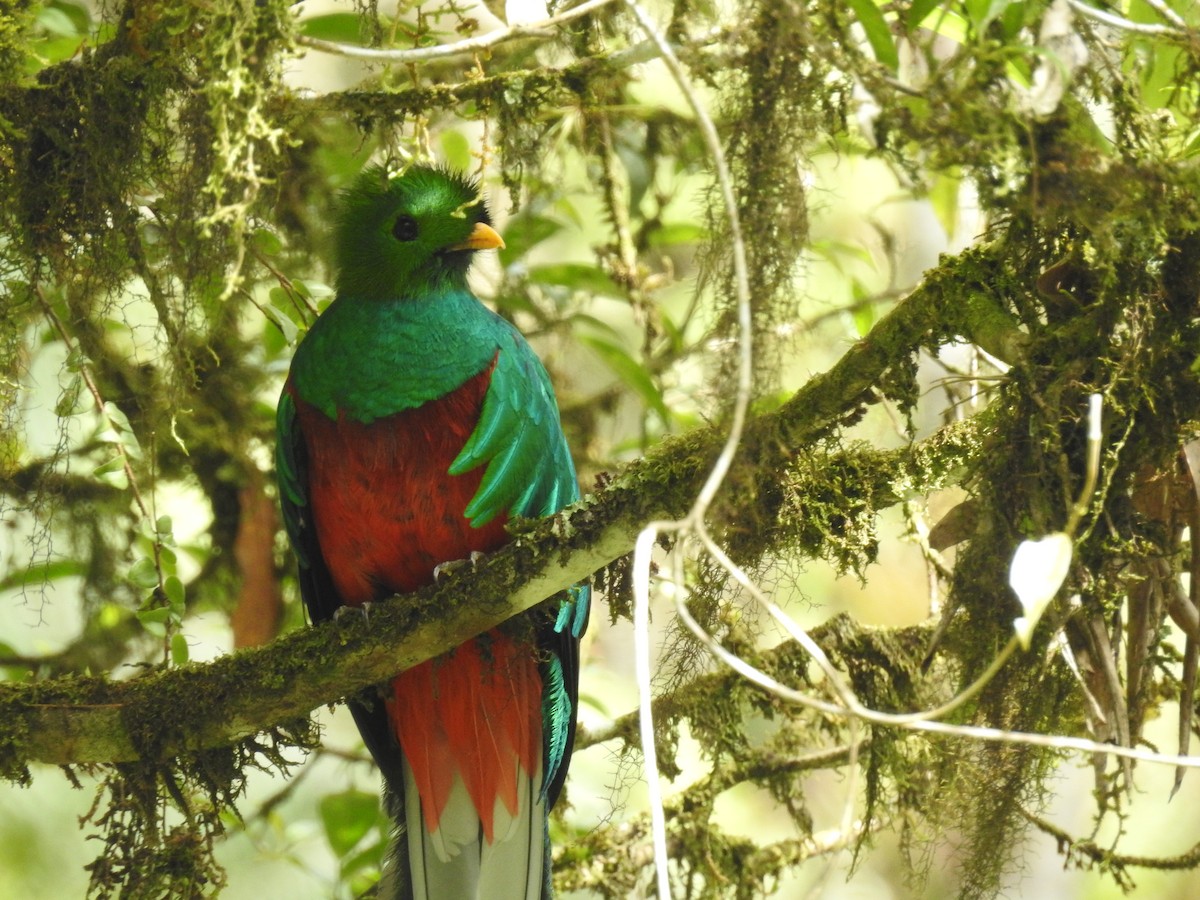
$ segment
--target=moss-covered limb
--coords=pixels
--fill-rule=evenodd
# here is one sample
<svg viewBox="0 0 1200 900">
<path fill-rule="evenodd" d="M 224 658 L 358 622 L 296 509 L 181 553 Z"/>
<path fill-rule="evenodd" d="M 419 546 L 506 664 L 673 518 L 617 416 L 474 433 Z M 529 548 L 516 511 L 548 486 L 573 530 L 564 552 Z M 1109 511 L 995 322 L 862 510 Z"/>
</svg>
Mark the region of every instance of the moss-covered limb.
<svg viewBox="0 0 1200 900">
<path fill-rule="evenodd" d="M 130 682 L 110 683 L 97 679 L 52 681 L 39 684 L 0 685 L 0 693 L 14 744 L 4 770 L 18 770 L 29 761 L 75 763 L 164 758 L 182 751 L 215 746 L 348 695 L 460 643 L 465 636 L 485 631 L 629 552 L 640 527 L 651 518 L 680 513 L 688 502 L 685 490 L 705 474 L 709 455 L 695 452 L 698 436 L 671 442 L 684 450 L 668 461 L 665 449 L 634 467 L 600 494 L 560 517 L 539 523 L 474 571 L 411 596 L 405 603 L 383 603 L 372 609 L 369 626 L 354 618 L 283 637 L 269 648 L 242 652 L 206 665 L 167 671 Z M 956 445 L 962 453 L 975 441 L 972 426 L 964 423 L 943 432 L 917 448 L 882 453 L 873 459 L 873 476 L 862 481 L 865 490 L 881 492 L 885 483 L 907 483 L 917 490 L 933 486 L 949 470 L 923 466 L 922 459 L 942 459 L 945 448 Z M 706 442 L 716 446 L 720 433 L 710 429 Z M 804 505 L 806 488 L 797 488 L 797 502 Z M 125 723 L 142 723 L 143 732 L 131 731 Z M 810 482 L 813 493 L 820 489 L 820 479 Z"/>
<path fill-rule="evenodd" d="M 342 626 L 331 642 L 327 628 L 288 637 L 272 649 L 233 656 L 206 667 L 190 667 L 124 685 L 53 683 L 34 687 L 14 686 L 6 694 L 16 743 L 5 770 L 19 769 L 27 760 L 74 762 L 129 759 L 138 755 L 162 758 L 180 750 L 214 745 L 341 697 L 455 645 L 463 635 L 481 632 L 629 551 L 640 525 L 651 518 L 683 515 L 724 438 L 720 429 L 708 429 L 669 440 L 627 471 L 595 500 L 561 519 L 541 525 L 477 574 L 466 577 L 458 588 L 468 596 L 496 598 L 495 604 L 459 604 L 452 619 L 413 627 L 416 610 L 453 605 L 448 587 L 419 594 L 408 607 L 380 610 L 369 633 Z M 830 376 L 801 391 L 807 402 L 792 402 L 756 421 L 747 438 L 752 445 L 778 433 L 809 438 L 834 427 L 854 406 L 892 358 L 876 353 L 875 334 L 852 350 Z M 890 353 L 906 353 L 931 339 L 932 320 L 919 293 L 902 305 L 903 312 L 885 320 L 878 328 Z M 759 477 L 766 479 L 793 455 L 792 446 L 772 440 Z M 154 722 L 154 734 L 130 734 L 121 722 Z M 518 583 L 524 586 L 506 604 L 500 601 Z"/>
<path fill-rule="evenodd" d="M 1128 502 L 1146 468 L 1170 466 L 1184 434 L 1200 412 L 1190 361 L 1194 356 L 1196 256 L 1162 249 L 1188 241 L 1187 232 L 1149 243 L 1139 231 L 1118 249 L 1104 232 L 1115 219 L 1088 223 L 1097 232 L 1088 238 L 1114 250 L 1113 254 L 1055 267 L 1063 252 L 1055 237 L 1025 224 L 1004 238 L 1009 251 L 994 290 L 1007 307 L 1017 309 L 1030 331 L 1023 355 L 993 404 L 1002 414 L 990 439 L 1002 452 L 977 456 L 970 485 L 979 509 L 973 539 L 958 553 L 945 632 L 937 655 L 969 680 L 991 662 L 1021 610 L 1006 585 L 1013 552 L 1019 542 L 1062 528 L 1083 482 L 1087 394 L 1104 395 L 1104 452 L 1099 490 L 1090 498 L 1091 512 L 1077 533 L 1069 593 L 1078 592 L 1083 608 L 1053 607 L 1053 615 L 1099 625 L 1108 647 L 1123 643 L 1121 606 L 1131 599 L 1128 577 L 1138 556 L 1168 551 L 1152 537 L 1162 524 L 1132 513 Z M 964 834 L 963 897 L 988 897 L 1014 860 L 1001 851 L 1014 847 L 1024 826 L 1014 806 L 1014 797 L 1036 806 L 1059 757 L 1040 751 L 977 747 L 938 767 L 956 786 L 920 809 L 926 820 Z M 1022 666 L 1005 668 L 971 706 L 973 719 L 1013 730 L 1071 734 L 1084 730 L 1079 690 L 1056 655 L 1044 651 L 1054 627 L 1044 627 Z M 1073 290 L 1039 315 L 1039 293 L 1017 291 L 1014 281 L 1036 286 L 1040 294 L 1067 281 Z M 1102 695 L 1108 721 L 1120 721 L 1131 699 L 1119 688 Z M 1112 805 L 1115 784 L 1106 778 L 1096 791 L 1101 811 Z M 1168 262 L 1175 268 L 1172 279 L 1161 278 Z"/>
<path fill-rule="evenodd" d="M 830 370 L 811 379 L 780 408 L 778 437 L 791 447 L 806 446 L 863 406 L 875 401 L 872 392 L 890 368 L 901 364 L 922 347 L 932 349 L 957 336 L 986 341 L 990 352 L 1000 351 L 1019 360 L 1026 340 L 1013 320 L 1003 312 L 1001 299 L 986 286 L 1002 266 L 1003 248 L 995 247 L 987 251 L 974 251 L 943 259 L 938 268 L 928 273 L 924 281 L 882 318 L 867 335 L 846 352 Z"/>
<path fill-rule="evenodd" d="M 461 643 L 463 636 L 486 631 L 623 554 L 631 544 L 634 523 L 623 522 L 591 536 L 585 548 L 577 535 L 536 544 L 521 539 L 460 579 L 422 591 L 403 603 L 382 603 L 371 608 L 369 623 L 356 616 L 286 636 L 269 647 L 240 652 L 206 665 L 170 670 L 129 682 L 110 683 L 99 679 L 62 679 L 40 684 L 0 684 L 0 704 L 11 740 L 3 771 L 18 771 L 26 762 L 79 763 L 140 759 L 161 760 L 182 752 L 223 744 L 352 693 Z M 449 615 L 433 615 L 433 609 L 448 611 Z"/>
<path fill-rule="evenodd" d="M 9 771 L 29 760 L 80 762 L 168 756 L 180 750 L 214 745 L 341 697 L 458 643 L 460 636 L 485 630 L 627 552 L 641 524 L 654 517 L 683 515 L 722 440 L 720 429 L 710 429 L 671 439 L 629 470 L 593 501 L 560 520 L 544 523 L 476 575 L 468 575 L 458 589 L 467 596 L 497 598 L 496 604 L 458 604 L 452 618 L 414 628 L 415 610 L 453 605 L 448 587 L 422 592 L 406 610 L 388 607 L 375 614 L 370 632 L 336 625 L 287 638 L 272 648 L 116 686 L 97 683 L 14 687 L 7 698 L 19 750 L 9 757 Z M 829 377 L 801 391 L 807 402 L 794 402 L 755 421 L 748 439 L 782 433 L 810 437 L 831 428 L 850 411 L 892 358 L 874 352 L 878 343 L 899 354 L 930 340 L 931 321 L 920 293 L 905 302 L 900 313 L 881 322 L 878 332 L 852 350 Z M 873 477 L 858 479 L 865 489 L 883 491 L 887 483 L 905 484 L 914 462 L 920 470 L 919 453 L 876 457 Z M 794 455 L 789 445 L 772 444 L 772 463 L 759 473 L 766 480 Z M 943 442 L 965 452 L 974 439 L 967 427 L 938 435 Z M 128 734 L 121 722 L 155 722 L 155 734 Z M 798 503 L 804 507 L 807 491 L 798 488 Z M 955 454 L 935 453 L 927 459 L 945 459 Z M 509 587 L 524 582 L 523 589 L 509 595 Z M 259 686 L 251 693 L 241 688 L 248 683 Z M 918 470 L 917 482 L 929 482 Z"/>
<path fill-rule="evenodd" d="M 864 408 L 884 395 L 898 395 L 905 406 L 915 403 L 914 360 L 919 348 L 934 350 L 955 336 L 986 332 L 994 339 L 1005 333 L 1004 346 L 1011 349 L 1023 345 L 1024 338 L 1002 310 L 1004 293 L 993 297 L 985 288 L 1002 266 L 1001 247 L 945 258 L 937 270 L 876 324 L 868 335 L 849 349 L 829 371 L 813 377 L 776 411 L 753 419 L 747 427 L 737 463 L 721 502 L 738 497 L 736 513 L 719 506 L 714 515 L 723 526 L 729 550 L 740 563 L 753 563 L 770 549 L 787 545 L 779 528 L 790 514 L 793 537 L 798 529 L 813 534 L 808 505 L 780 511 L 790 488 L 778 475 L 795 464 L 801 469 L 804 455 L 817 441 L 836 435 L 841 426 L 856 421 Z M 929 443 L 920 464 L 942 468 L 942 478 L 963 474 L 977 451 L 968 443 L 958 444 L 959 432 L 947 431 L 948 444 L 938 451 Z M 891 505 L 896 491 L 907 490 L 903 476 L 893 488 L 868 478 L 862 486 L 880 490 L 880 505 L 856 503 L 869 527 L 871 509 Z M 806 499 L 824 499 L 826 508 L 841 502 L 830 489 Z M 988 428 L 975 433 L 977 440 L 991 440 Z M 964 303 L 959 299 L 965 294 L 977 294 L 976 302 Z M 747 506 L 746 495 L 756 498 L 757 507 Z M 869 454 L 863 454 L 863 466 L 870 468 Z M 989 415 L 1009 414 L 1001 407 Z M 854 466 L 856 457 L 849 456 L 845 462 Z M 845 555 L 836 562 L 846 569 Z M 825 546 L 821 554 L 833 557 Z"/>
<path fill-rule="evenodd" d="M 1055 840 L 1060 853 L 1065 856 L 1065 864 L 1073 864 L 1110 873 L 1125 890 L 1130 890 L 1136 886 L 1127 871 L 1131 868 L 1142 868 L 1161 871 L 1179 870 L 1186 871 L 1200 867 L 1200 842 L 1177 855 L 1164 857 L 1125 854 L 1114 852 L 1110 846 L 1101 846 L 1094 839 L 1075 837 L 1064 829 L 1022 807 L 1019 812 L 1029 823 Z"/>
</svg>

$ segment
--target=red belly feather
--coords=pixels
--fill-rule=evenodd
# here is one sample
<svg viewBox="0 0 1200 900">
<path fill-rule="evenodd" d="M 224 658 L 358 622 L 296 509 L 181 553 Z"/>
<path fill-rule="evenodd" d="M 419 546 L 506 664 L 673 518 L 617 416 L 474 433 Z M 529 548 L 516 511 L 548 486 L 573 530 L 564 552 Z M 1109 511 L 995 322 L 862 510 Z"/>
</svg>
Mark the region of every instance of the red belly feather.
<svg viewBox="0 0 1200 900">
<path fill-rule="evenodd" d="M 479 488 L 484 468 L 453 477 L 447 471 L 478 422 L 491 374 L 491 366 L 451 394 L 365 425 L 342 416 L 335 422 L 299 398 L 294 398 L 307 453 L 309 502 L 319 547 L 343 604 L 356 606 L 431 584 L 436 564 L 499 548 L 508 540 L 503 515 L 475 529 L 462 513 Z M 387 704 L 390 720 L 419 787 L 427 829 L 435 830 L 455 778 L 462 778 L 479 814 L 486 839 L 491 842 L 496 799 L 512 814 L 517 810 L 517 766 L 533 776 L 541 754 L 541 682 L 532 648 L 520 647 L 497 630 L 401 674 L 392 681 L 393 695 Z"/>
<path fill-rule="evenodd" d="M 472 551 L 490 552 L 507 542 L 503 515 L 475 529 L 462 513 L 478 489 L 484 467 L 453 477 L 447 472 L 477 423 L 491 375 L 490 367 L 452 393 L 413 409 L 363 424 L 340 415 L 336 422 L 296 397 L 297 415 L 308 453 L 308 492 L 319 548 L 343 603 L 353 605 L 411 591 L 432 582 L 434 566 L 446 561 L 467 558 Z"/>
</svg>

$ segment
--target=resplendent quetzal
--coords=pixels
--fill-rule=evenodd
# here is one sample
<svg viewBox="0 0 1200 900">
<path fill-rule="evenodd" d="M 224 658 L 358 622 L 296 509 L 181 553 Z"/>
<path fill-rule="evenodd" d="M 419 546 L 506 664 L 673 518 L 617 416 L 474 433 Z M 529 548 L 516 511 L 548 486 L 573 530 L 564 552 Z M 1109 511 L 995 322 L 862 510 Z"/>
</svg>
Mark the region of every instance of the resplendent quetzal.
<svg viewBox="0 0 1200 900">
<path fill-rule="evenodd" d="M 277 471 L 286 526 L 297 555 L 303 600 L 314 622 L 330 618 L 341 606 L 359 606 L 429 585 L 439 564 L 494 550 L 507 542 L 506 519 L 552 515 L 579 496 L 576 479 L 547 372 L 517 329 L 482 305 L 467 287 L 467 269 L 476 250 L 504 247 L 474 184 L 455 172 L 415 165 L 393 178 L 381 167 L 368 168 L 346 192 L 336 231 L 336 298 L 305 336 L 295 354 L 278 407 Z M 578 640 L 587 622 L 588 588 L 580 585 L 562 596 L 559 607 L 524 630 L 495 629 L 350 701 L 353 716 L 384 777 L 387 806 L 397 830 L 378 896 L 438 900 L 541 900 L 551 894 L 546 816 L 563 786 L 574 737 L 578 678 Z"/>
</svg>

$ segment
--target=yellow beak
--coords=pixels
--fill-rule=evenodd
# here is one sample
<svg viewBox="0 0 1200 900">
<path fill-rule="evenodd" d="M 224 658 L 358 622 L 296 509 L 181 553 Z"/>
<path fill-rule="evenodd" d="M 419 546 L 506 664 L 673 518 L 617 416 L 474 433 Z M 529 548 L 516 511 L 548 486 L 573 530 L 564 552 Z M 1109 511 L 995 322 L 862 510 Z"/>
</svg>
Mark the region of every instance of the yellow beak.
<svg viewBox="0 0 1200 900">
<path fill-rule="evenodd" d="M 445 248 L 452 251 L 463 250 L 502 249 L 506 246 L 500 235 L 487 224 L 481 222 L 476 224 L 467 239 L 460 243 L 451 245 Z"/>
</svg>

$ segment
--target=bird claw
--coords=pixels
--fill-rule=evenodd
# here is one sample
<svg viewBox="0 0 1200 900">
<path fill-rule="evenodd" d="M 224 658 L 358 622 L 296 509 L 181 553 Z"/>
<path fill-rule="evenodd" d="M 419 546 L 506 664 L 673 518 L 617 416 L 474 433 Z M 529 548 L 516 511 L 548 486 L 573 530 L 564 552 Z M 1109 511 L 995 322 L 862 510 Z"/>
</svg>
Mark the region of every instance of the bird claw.
<svg viewBox="0 0 1200 900">
<path fill-rule="evenodd" d="M 356 615 L 361 615 L 363 622 L 369 624 L 369 614 L 372 603 L 368 601 L 358 605 L 342 605 L 333 613 L 333 622 L 340 623 L 344 622 Z"/>
<path fill-rule="evenodd" d="M 436 565 L 433 570 L 433 578 L 435 584 L 440 583 L 442 578 L 451 575 L 469 564 L 473 570 L 480 559 L 484 558 L 485 554 L 478 551 L 471 551 L 470 555 L 468 559 L 451 560 Z"/>
</svg>

